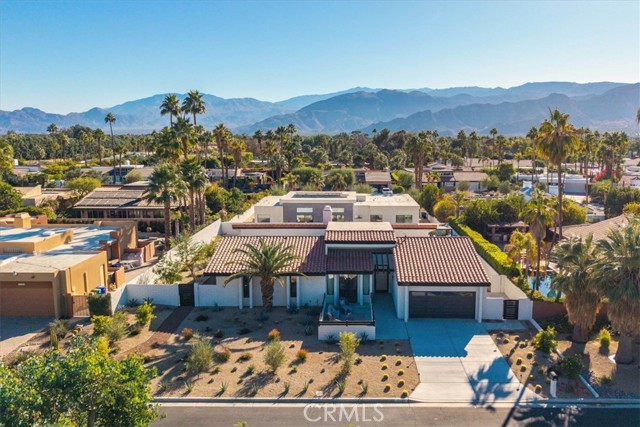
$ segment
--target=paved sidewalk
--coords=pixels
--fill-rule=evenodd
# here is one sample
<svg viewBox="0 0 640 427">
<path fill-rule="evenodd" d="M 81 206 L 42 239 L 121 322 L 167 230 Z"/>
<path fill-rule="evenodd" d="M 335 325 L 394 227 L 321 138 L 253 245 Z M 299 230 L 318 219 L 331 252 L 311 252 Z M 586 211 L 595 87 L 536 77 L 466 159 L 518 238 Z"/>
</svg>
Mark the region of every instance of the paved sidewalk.
<svg viewBox="0 0 640 427">
<path fill-rule="evenodd" d="M 413 319 L 408 322 L 407 326 L 414 355 L 421 382 L 411 395 L 412 399 L 425 402 L 466 402 L 475 406 L 487 406 L 499 402 L 530 402 L 538 399 L 537 395 L 524 387 L 512 371 L 491 338 L 487 330 L 498 329 L 502 325 L 478 323 L 472 320 L 446 319 Z"/>
<path fill-rule="evenodd" d="M 47 327 L 48 323 L 55 319 L 47 317 L 26 317 L 0 316 L 0 356 L 7 355 L 24 344 Z"/>
</svg>

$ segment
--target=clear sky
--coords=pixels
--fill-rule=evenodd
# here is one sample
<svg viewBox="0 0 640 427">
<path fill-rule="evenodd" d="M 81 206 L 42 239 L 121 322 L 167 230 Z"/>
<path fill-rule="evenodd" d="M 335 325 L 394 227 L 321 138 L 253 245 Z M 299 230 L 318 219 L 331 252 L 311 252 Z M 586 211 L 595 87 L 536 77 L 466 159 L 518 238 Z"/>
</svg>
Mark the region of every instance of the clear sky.
<svg viewBox="0 0 640 427">
<path fill-rule="evenodd" d="M 635 82 L 640 81 L 640 2 L 590 1 L 548 2 L 416 1 L 412 2 L 254 1 L 24 1 L 0 0 L 0 109 L 11 110 L 29 106 L 57 113 L 86 110 L 94 106 L 107 107 L 158 93 L 181 92 L 193 89 L 223 97 L 252 97 L 272 102 L 303 94 L 334 92 L 356 86 L 404 88 L 467 86 L 510 87 L 530 81 L 602 81 Z"/>
</svg>

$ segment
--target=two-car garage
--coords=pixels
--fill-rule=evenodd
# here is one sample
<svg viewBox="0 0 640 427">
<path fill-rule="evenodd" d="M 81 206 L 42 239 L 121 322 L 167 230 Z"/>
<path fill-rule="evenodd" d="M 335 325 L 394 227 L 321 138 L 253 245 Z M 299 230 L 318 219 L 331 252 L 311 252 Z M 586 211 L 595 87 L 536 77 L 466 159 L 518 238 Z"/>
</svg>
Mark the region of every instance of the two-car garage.
<svg viewBox="0 0 640 427">
<path fill-rule="evenodd" d="M 451 292 L 425 290 L 423 291 L 409 291 L 409 318 L 457 318 L 474 319 L 476 314 L 476 292 Z"/>
</svg>

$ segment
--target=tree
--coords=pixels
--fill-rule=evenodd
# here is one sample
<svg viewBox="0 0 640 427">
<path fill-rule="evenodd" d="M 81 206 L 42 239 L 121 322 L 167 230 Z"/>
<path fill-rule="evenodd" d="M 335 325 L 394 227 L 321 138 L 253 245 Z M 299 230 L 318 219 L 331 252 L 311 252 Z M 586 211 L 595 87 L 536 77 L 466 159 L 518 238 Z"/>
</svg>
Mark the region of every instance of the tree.
<svg viewBox="0 0 640 427">
<path fill-rule="evenodd" d="M 174 166 L 163 164 L 156 167 L 149 178 L 149 184 L 142 197 L 148 202 L 162 204 L 164 208 L 164 219 L 165 249 L 171 248 L 171 204 L 176 203 L 185 195 L 185 187 L 184 183 L 180 178 Z"/>
<path fill-rule="evenodd" d="M 608 298 L 609 302 L 607 313 L 613 328 L 620 333 L 619 345 L 615 357 L 616 363 L 625 364 L 633 362 L 632 337 L 640 336 L 640 323 L 637 318 L 640 311 L 640 251 L 640 219 L 634 219 L 624 228 L 611 230 L 608 235 L 608 239 L 598 240 L 596 253 L 597 257 L 593 268 L 596 283 L 599 287 L 604 297 Z"/>
<path fill-rule="evenodd" d="M 195 228 L 197 220 L 201 217 L 200 212 L 195 212 L 199 210 L 196 205 L 200 205 L 202 201 L 202 195 L 208 182 L 204 169 L 198 161 L 193 156 L 182 160 L 180 164 L 180 175 L 187 188 L 189 196 L 189 216 L 190 226 L 192 230 Z"/>
<path fill-rule="evenodd" d="M 565 295 L 565 303 L 570 323 L 574 325 L 573 334 L 573 340 L 577 342 L 586 342 L 590 331 L 595 323 L 597 310 L 600 299 L 599 290 L 593 279 L 592 269 L 595 259 L 594 252 L 595 246 L 591 235 L 584 241 L 580 238 L 574 237 L 557 245 L 552 252 L 552 256 L 556 260 L 559 272 L 551 283 L 552 288 Z"/>
<path fill-rule="evenodd" d="M 324 183 L 324 178 L 322 173 L 319 169 L 305 166 L 303 167 L 296 168 L 291 171 L 291 174 L 298 176 L 298 184 L 303 187 L 307 186 L 308 187 L 321 188 Z"/>
<path fill-rule="evenodd" d="M 215 241 L 208 244 L 201 242 L 193 242 L 190 234 L 183 234 L 173 240 L 173 246 L 175 255 L 174 260 L 179 263 L 180 269 L 189 271 L 190 278 L 195 280 L 197 271 L 203 268 L 209 260 L 212 254 L 215 243 Z"/>
<path fill-rule="evenodd" d="M 243 155 L 246 149 L 246 145 L 244 141 L 238 138 L 233 138 L 229 146 L 230 151 L 234 161 L 234 171 L 233 186 L 236 186 L 238 172 L 240 165 L 241 167 Z"/>
<path fill-rule="evenodd" d="M 415 176 L 408 172 L 404 170 L 399 170 L 395 172 L 395 173 L 398 184 L 404 188 L 406 190 L 410 189 L 414 184 L 415 182 Z"/>
<path fill-rule="evenodd" d="M 557 212 L 558 216 L 557 223 L 559 227 L 559 237 L 562 238 L 563 234 L 562 198 L 563 194 L 562 171 L 562 163 L 578 149 L 580 143 L 576 129 L 569 122 L 569 114 L 564 114 L 557 110 L 550 112 L 550 117 L 541 124 L 538 131 L 537 146 L 540 154 L 557 167 L 558 182 Z"/>
<path fill-rule="evenodd" d="M 340 332 L 339 336 L 340 358 L 343 364 L 341 368 L 341 375 L 348 375 L 351 370 L 353 358 L 358 347 L 360 343 L 360 341 L 353 332 Z"/>
<path fill-rule="evenodd" d="M 96 178 L 85 176 L 74 178 L 66 182 L 66 186 L 73 192 L 73 196 L 79 199 L 84 197 L 91 192 L 102 185 L 101 181 Z"/>
<path fill-rule="evenodd" d="M 414 169 L 416 188 L 421 190 L 422 186 L 424 168 L 424 164 L 427 156 L 431 150 L 431 132 L 421 132 L 417 135 L 415 135 L 409 139 L 405 147 L 407 152 L 414 162 Z"/>
<path fill-rule="evenodd" d="M 530 201 L 526 204 L 522 213 L 522 220 L 529 224 L 530 230 L 536 241 L 537 254 L 536 265 L 536 280 L 534 290 L 538 290 L 540 283 L 540 262 L 542 241 L 546 235 L 547 228 L 552 225 L 556 214 L 555 210 L 551 206 L 548 200 L 540 190 L 536 188 L 533 193 Z"/>
<path fill-rule="evenodd" d="M 13 168 L 13 164 L 14 152 L 13 148 L 8 142 L 4 141 L 0 141 L 0 177 L 7 174 L 11 172 Z"/>
<path fill-rule="evenodd" d="M 347 168 L 342 168 L 340 169 L 331 169 L 328 174 L 327 178 L 327 182 L 332 190 L 344 190 L 348 188 L 354 184 L 355 180 L 355 174 L 353 169 Z"/>
<path fill-rule="evenodd" d="M 235 279 L 243 277 L 258 277 L 260 280 L 263 308 L 268 312 L 272 311 L 274 287 L 276 281 L 284 286 L 283 276 L 304 276 L 300 273 L 292 270 L 291 264 L 300 261 L 300 257 L 296 255 L 292 246 L 286 246 L 282 243 L 269 244 L 260 238 L 259 244 L 255 245 L 247 243 L 242 248 L 238 248 L 233 252 L 243 255 L 243 259 L 232 263 L 240 269 L 227 278 L 224 283 L 226 284 Z"/>
<path fill-rule="evenodd" d="M 9 184 L 5 182 L 0 182 L 0 211 L 4 211 L 6 210 L 13 211 L 19 209 L 22 205 L 22 197 L 21 193 L 14 188 Z"/>
<path fill-rule="evenodd" d="M 220 162 L 222 171 L 222 180 L 225 187 L 227 186 L 228 178 L 228 171 L 225 160 L 225 156 L 229 145 L 229 141 L 231 137 L 231 132 L 222 124 L 217 125 L 213 131 L 213 135 L 218 149 Z"/>
<path fill-rule="evenodd" d="M 530 232 L 523 233 L 516 229 L 511 235 L 509 244 L 505 246 L 505 250 L 510 258 L 519 265 L 522 266 L 523 262 L 527 268 L 531 265 L 531 261 L 535 258 L 537 247 L 534 238 Z M 523 260 L 523 252 L 525 256 Z"/>
<path fill-rule="evenodd" d="M 433 214 L 433 208 L 436 203 L 440 198 L 442 193 L 440 189 L 436 186 L 432 184 L 426 184 L 421 190 L 417 201 L 423 209 L 425 209 L 429 214 Z"/>
<path fill-rule="evenodd" d="M 456 204 L 450 196 L 445 196 L 436 203 L 433 208 L 433 212 L 437 219 L 441 222 L 448 222 L 449 218 L 455 215 L 456 211 Z"/>
<path fill-rule="evenodd" d="M 196 117 L 199 114 L 204 114 L 206 111 L 205 100 L 204 102 L 203 96 L 198 90 L 192 90 L 187 93 L 187 97 L 183 100 L 182 109 L 185 113 L 189 113 L 193 115 L 193 122 L 194 126 L 197 126 L 197 122 Z"/>
<path fill-rule="evenodd" d="M 160 107 L 160 112 L 162 116 L 169 114 L 170 118 L 170 126 L 173 127 L 173 117 L 177 117 L 181 112 L 180 103 L 178 98 L 176 94 L 169 94 L 165 96 L 165 97 Z"/>
<path fill-rule="evenodd" d="M 153 405 L 150 389 L 151 380 L 156 374 L 155 368 L 146 369 L 141 355 L 135 354 L 126 357 L 122 360 L 117 360 L 97 346 L 97 339 L 82 335 L 71 337 L 69 348 L 64 351 L 50 350 L 41 355 L 34 355 L 12 368 L 0 363 L 0 413 L 0 426 L 72 425 L 130 427 L 141 427 L 149 425 L 158 415 L 157 407 Z"/>
<path fill-rule="evenodd" d="M 113 182 L 115 185 L 116 181 L 116 175 L 115 171 L 116 159 L 116 152 L 114 138 L 112 125 L 116 122 L 116 118 L 113 114 L 109 112 L 105 117 L 104 119 L 105 123 L 108 123 L 110 128 L 111 141 L 111 145 L 113 154 Z"/>
<path fill-rule="evenodd" d="M 179 142 L 182 152 L 183 157 L 185 160 L 193 148 L 195 140 L 195 131 L 188 118 L 178 117 L 171 129 L 176 138 Z"/>
</svg>

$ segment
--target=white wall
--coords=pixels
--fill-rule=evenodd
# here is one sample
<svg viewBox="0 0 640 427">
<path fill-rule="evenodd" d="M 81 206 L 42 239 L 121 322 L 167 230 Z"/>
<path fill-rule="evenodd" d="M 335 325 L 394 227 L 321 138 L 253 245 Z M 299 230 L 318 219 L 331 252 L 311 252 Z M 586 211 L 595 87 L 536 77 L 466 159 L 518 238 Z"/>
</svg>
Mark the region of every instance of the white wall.
<svg viewBox="0 0 640 427">
<path fill-rule="evenodd" d="M 232 229 L 229 226 L 229 230 L 224 230 L 226 235 L 255 236 L 324 236 L 325 232 L 325 228 L 241 228 Z M 267 227 L 270 225 L 268 224 L 263 224 Z"/>
<path fill-rule="evenodd" d="M 196 305 L 207 307 L 216 305 L 226 307 L 238 307 L 239 305 L 240 292 L 241 292 L 239 280 L 235 280 L 224 286 L 225 277 L 216 277 L 216 284 L 203 284 L 195 285 L 194 291 L 196 295 Z"/>
<path fill-rule="evenodd" d="M 130 284 L 126 286 L 127 289 L 126 294 L 128 300 L 135 299 L 141 302 L 147 298 L 151 298 L 154 304 L 156 305 L 179 306 L 180 304 L 178 285 L 138 285 Z"/>
<path fill-rule="evenodd" d="M 318 326 L 318 340 L 327 340 L 333 334 L 338 339 L 340 332 L 353 332 L 357 337 L 363 332 L 367 334 L 369 340 L 375 340 L 375 326 L 365 325 L 341 325 L 323 324 Z"/>
<path fill-rule="evenodd" d="M 485 320 L 503 320 L 503 303 L 504 299 L 500 297 L 494 297 L 487 295 L 483 302 L 483 307 L 482 318 Z"/>
<path fill-rule="evenodd" d="M 307 277 L 298 277 L 299 285 L 299 296 L 300 306 L 306 305 L 313 306 L 318 306 L 322 305 L 326 289 L 326 276 L 307 276 Z"/>
<path fill-rule="evenodd" d="M 273 306 L 275 307 L 286 306 L 286 288 L 277 281 L 274 285 Z M 252 278 L 252 289 L 253 303 L 254 307 L 259 307 L 263 306 L 262 301 L 262 295 L 260 283 L 260 279 L 257 277 Z M 286 286 L 286 282 L 287 284 L 286 278 L 282 278 Z"/>
<path fill-rule="evenodd" d="M 114 291 L 109 293 L 111 296 L 111 312 L 114 313 L 119 306 L 124 306 L 127 301 L 127 285 L 122 286 Z"/>
</svg>

